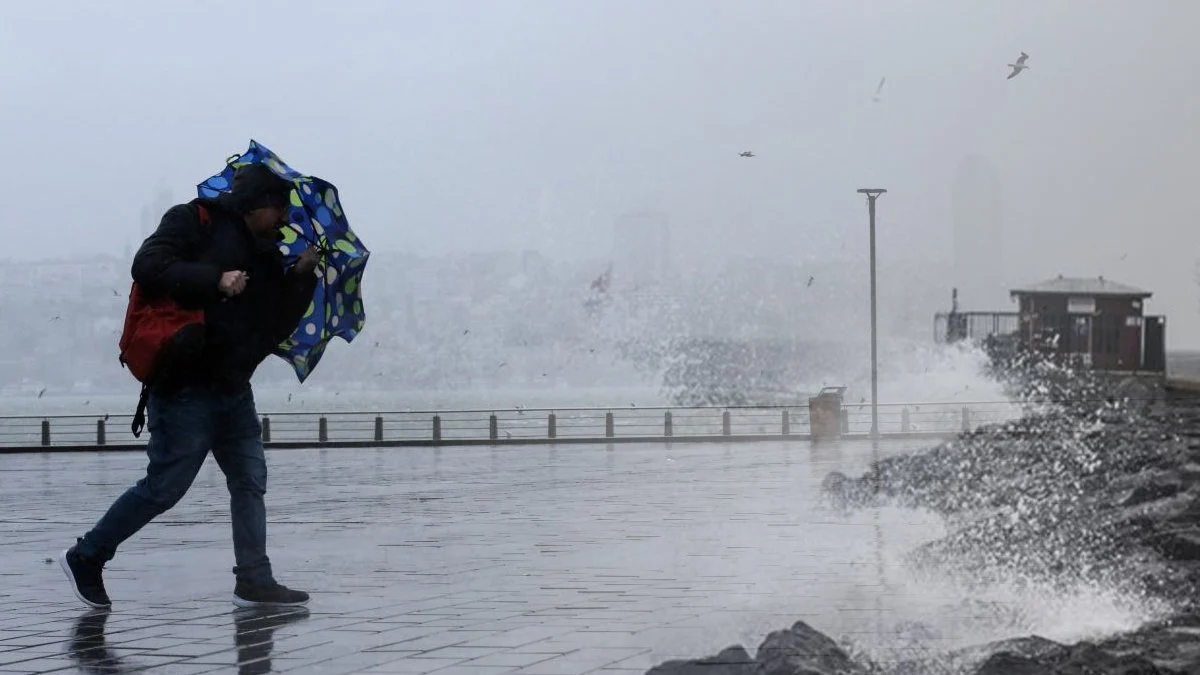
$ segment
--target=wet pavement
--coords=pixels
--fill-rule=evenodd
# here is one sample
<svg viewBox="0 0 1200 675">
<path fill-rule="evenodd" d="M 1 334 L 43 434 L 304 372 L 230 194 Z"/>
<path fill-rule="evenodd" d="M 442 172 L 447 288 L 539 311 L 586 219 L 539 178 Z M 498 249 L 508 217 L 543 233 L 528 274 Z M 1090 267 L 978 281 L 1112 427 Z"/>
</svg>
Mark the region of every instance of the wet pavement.
<svg viewBox="0 0 1200 675">
<path fill-rule="evenodd" d="M 753 649 L 766 633 L 800 619 L 846 632 L 873 630 L 877 585 L 871 524 L 838 521 L 812 507 L 817 487 L 828 471 L 861 472 L 870 458 L 870 447 L 861 443 L 815 449 L 806 442 L 742 444 L 273 451 L 268 454 L 269 549 L 279 581 L 313 593 L 308 609 L 267 612 L 234 609 L 228 497 L 222 476 L 211 457 L 185 500 L 126 543 L 105 571 L 112 611 L 89 610 L 74 597 L 56 559 L 144 469 L 142 453 L 0 456 L 0 673 L 88 672 L 237 673 L 523 673 L 531 675 L 640 673 L 667 658 L 691 658 L 740 641 Z M 907 446 L 890 443 L 883 450 L 896 453 Z M 894 522 L 886 535 L 904 536 Z"/>
</svg>

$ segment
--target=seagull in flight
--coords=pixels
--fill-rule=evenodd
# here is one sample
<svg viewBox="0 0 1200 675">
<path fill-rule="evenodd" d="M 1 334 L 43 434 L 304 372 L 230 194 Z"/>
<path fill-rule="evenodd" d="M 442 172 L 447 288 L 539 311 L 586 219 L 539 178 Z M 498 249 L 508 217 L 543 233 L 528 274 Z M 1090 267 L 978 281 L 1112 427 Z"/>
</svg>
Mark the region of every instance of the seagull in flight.
<svg viewBox="0 0 1200 675">
<path fill-rule="evenodd" d="M 883 77 L 880 81 L 877 86 L 877 88 L 873 100 L 876 103 L 880 101 L 880 95 L 887 77 Z"/>
<path fill-rule="evenodd" d="M 1029 68 L 1029 66 L 1025 65 L 1025 61 L 1030 57 L 1025 52 L 1021 52 L 1020 56 L 1015 63 L 1007 64 L 1014 69 L 1006 79 L 1011 79 L 1015 77 L 1023 70 Z"/>
</svg>

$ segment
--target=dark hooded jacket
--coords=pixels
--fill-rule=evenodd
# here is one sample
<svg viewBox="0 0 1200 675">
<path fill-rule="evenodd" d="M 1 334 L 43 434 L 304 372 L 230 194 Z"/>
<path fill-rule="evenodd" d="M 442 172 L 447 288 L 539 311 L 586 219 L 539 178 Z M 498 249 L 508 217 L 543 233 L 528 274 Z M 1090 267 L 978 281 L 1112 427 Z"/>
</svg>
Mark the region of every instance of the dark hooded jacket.
<svg viewBox="0 0 1200 675">
<path fill-rule="evenodd" d="M 164 393 L 184 385 L 200 385 L 231 392 L 246 388 L 255 370 L 277 345 L 292 334 L 310 304 L 316 282 L 315 274 L 299 275 L 292 270 L 285 273 L 279 242 L 254 237 L 237 209 L 242 203 L 230 194 L 216 199 L 199 199 L 172 207 L 165 213 L 157 230 L 144 241 L 134 258 L 131 271 L 134 280 L 148 293 L 166 294 L 187 309 L 204 309 L 205 323 L 203 334 L 192 339 L 186 356 L 175 355 L 170 366 L 150 388 Z M 218 287 L 223 272 L 242 269 L 249 274 L 244 291 L 232 297 L 223 296 Z M 203 204 L 210 214 L 207 226 L 200 221 L 197 204 Z"/>
</svg>

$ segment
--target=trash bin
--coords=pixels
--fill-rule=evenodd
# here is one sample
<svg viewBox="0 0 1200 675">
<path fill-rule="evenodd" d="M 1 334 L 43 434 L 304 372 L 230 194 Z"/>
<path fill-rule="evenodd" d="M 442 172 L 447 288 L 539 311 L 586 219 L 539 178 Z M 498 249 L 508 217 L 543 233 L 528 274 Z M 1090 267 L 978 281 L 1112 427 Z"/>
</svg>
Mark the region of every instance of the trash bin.
<svg viewBox="0 0 1200 675">
<path fill-rule="evenodd" d="M 824 387 L 816 396 L 809 399 L 810 424 L 810 432 L 813 440 L 819 440 L 836 439 L 840 437 L 842 429 L 842 398 L 846 387 Z"/>
</svg>

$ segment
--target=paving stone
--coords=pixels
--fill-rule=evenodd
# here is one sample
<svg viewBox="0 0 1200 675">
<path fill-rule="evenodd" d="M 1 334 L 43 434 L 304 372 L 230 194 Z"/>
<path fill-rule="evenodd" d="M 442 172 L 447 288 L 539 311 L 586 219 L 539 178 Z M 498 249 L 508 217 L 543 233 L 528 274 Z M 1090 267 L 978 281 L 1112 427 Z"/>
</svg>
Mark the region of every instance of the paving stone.
<svg viewBox="0 0 1200 675">
<path fill-rule="evenodd" d="M 12 669 L 12 664 L 27 662 L 37 659 L 45 659 L 47 653 L 32 651 L 22 649 L 0 653 L 0 669 L 4 669 L 8 670 Z"/>
<path fill-rule="evenodd" d="M 513 668 L 519 668 L 533 665 L 539 662 L 554 658 L 563 654 L 545 653 L 526 653 L 510 651 L 501 651 L 472 660 L 463 665 L 472 666 L 493 666 Z"/>
<path fill-rule="evenodd" d="M 398 675 L 416 675 L 436 672 L 446 668 L 460 666 L 464 662 L 459 659 L 419 659 L 403 658 L 384 664 L 366 669 L 361 672 L 370 673 L 386 673 Z"/>
<path fill-rule="evenodd" d="M 844 634 L 869 634 L 876 624 L 869 580 L 845 572 L 873 560 L 868 527 L 857 545 L 848 526 L 813 512 L 813 495 L 827 472 L 861 473 L 872 459 L 869 445 L 852 443 L 814 453 L 807 443 L 632 445 L 607 450 L 603 446 L 270 451 L 268 501 L 270 555 L 279 580 L 313 594 L 307 613 L 284 610 L 251 616 L 229 603 L 233 586 L 228 497 L 223 476 L 210 457 L 185 499 L 125 544 L 105 571 L 114 606 L 103 621 L 74 598 L 55 560 L 145 469 L 141 453 L 9 455 L 0 459 L 0 672 L 72 672 L 102 660 L 163 673 L 227 672 L 238 664 L 292 673 L 403 673 L 568 675 L 589 672 L 623 675 L 671 658 L 691 658 L 739 641 L 757 644 L 766 632 L 802 618 Z M 889 443 L 883 454 L 905 449 Z"/>
<path fill-rule="evenodd" d="M 433 675 L 496 675 L 513 672 L 514 668 L 510 666 L 497 666 L 473 665 L 473 662 L 467 662 L 445 667 L 432 671 Z"/>
<path fill-rule="evenodd" d="M 641 653 L 648 653 L 650 649 L 604 649 L 589 648 L 578 650 L 524 667 L 515 672 L 525 675 L 564 675 L 578 673 L 587 673 L 629 659 Z"/>
<path fill-rule="evenodd" d="M 168 664 L 155 666 L 152 670 L 145 671 L 154 675 L 200 675 L 206 673 L 215 673 L 220 672 L 222 668 L 213 666 L 208 664 L 201 664 L 181 662 L 176 662 Z"/>
<path fill-rule="evenodd" d="M 533 643 L 570 632 L 570 627 L 564 627 L 560 624 L 558 628 L 547 625 L 525 626 L 485 636 L 462 643 L 466 647 L 488 647 L 513 648 Z"/>
<path fill-rule="evenodd" d="M 28 659 L 20 662 L 0 665 L 0 673 L 49 673 L 57 671 L 64 671 L 75 666 L 71 660 L 61 657 L 40 657 L 42 658 Z"/>
</svg>

